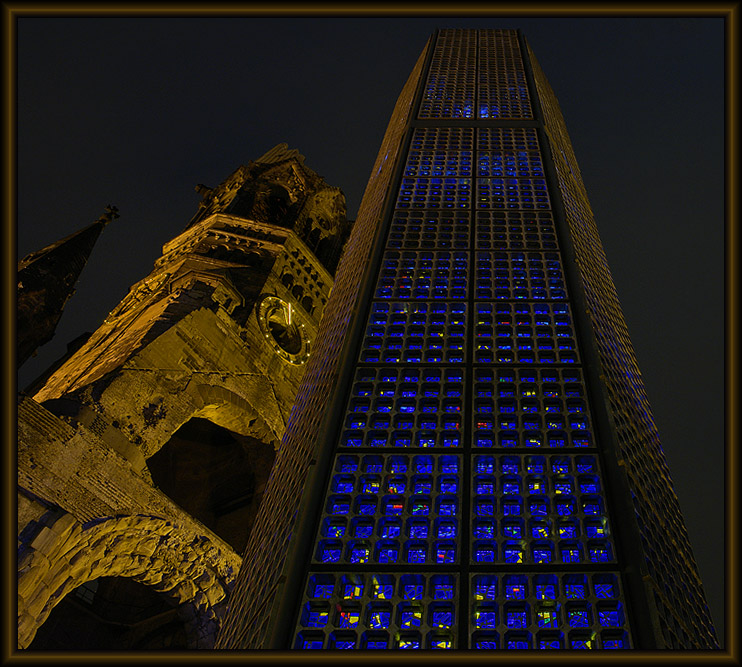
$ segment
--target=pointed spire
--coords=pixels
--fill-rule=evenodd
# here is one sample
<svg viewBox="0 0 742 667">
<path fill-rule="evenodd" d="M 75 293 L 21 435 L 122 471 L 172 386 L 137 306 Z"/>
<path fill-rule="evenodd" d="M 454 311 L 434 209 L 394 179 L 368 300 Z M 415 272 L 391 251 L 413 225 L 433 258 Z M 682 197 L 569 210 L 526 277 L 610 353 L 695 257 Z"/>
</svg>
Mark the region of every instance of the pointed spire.
<svg viewBox="0 0 742 667">
<path fill-rule="evenodd" d="M 102 216 L 92 224 L 46 247 L 23 258 L 18 264 L 17 323 L 17 367 L 21 366 L 41 346 L 52 339 L 66 303 L 74 292 L 75 285 L 103 228 L 112 220 L 119 217 L 117 208 L 109 205 Z"/>
</svg>

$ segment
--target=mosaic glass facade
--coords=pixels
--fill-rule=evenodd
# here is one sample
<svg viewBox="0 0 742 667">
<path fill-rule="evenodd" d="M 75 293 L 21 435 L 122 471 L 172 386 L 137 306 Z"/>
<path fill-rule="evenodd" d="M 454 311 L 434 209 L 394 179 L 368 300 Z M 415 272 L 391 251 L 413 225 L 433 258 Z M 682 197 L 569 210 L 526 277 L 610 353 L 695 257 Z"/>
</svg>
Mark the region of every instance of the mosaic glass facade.
<svg viewBox="0 0 742 667">
<path fill-rule="evenodd" d="M 583 305 L 613 285 L 599 271 L 592 284 L 573 266 L 574 248 L 600 242 L 583 234 L 586 199 L 576 185 L 577 164 L 554 165 L 556 149 L 566 161 L 565 137 L 544 80 L 517 31 L 440 30 L 436 33 L 417 68 L 416 93 L 406 92 L 409 105 L 384 205 L 372 211 L 379 223 L 369 256 L 365 293 L 356 300 L 357 336 L 344 342 L 344 368 L 338 369 L 336 387 L 313 388 L 304 381 L 307 396 L 327 398 L 338 419 L 311 431 L 318 463 L 304 512 L 291 517 L 304 538 L 283 570 L 296 588 L 282 594 L 257 592 L 233 613 L 227 633 L 258 636 L 246 626 L 262 610 L 273 626 L 271 646 L 263 639 L 223 642 L 228 648 L 525 650 L 670 648 L 670 632 L 658 629 L 659 599 L 666 610 L 680 599 L 667 593 L 648 600 L 649 565 L 616 537 L 661 549 L 650 518 L 662 516 L 662 508 L 645 504 L 641 483 L 625 489 L 612 428 L 626 409 L 616 400 L 607 419 L 595 363 L 616 357 L 613 342 L 596 347 Z M 684 626 L 686 647 L 714 647 L 713 628 L 694 607 Z M 298 406 L 287 431 L 299 424 L 320 415 Z M 657 435 L 647 409 L 638 428 Z M 261 574 L 247 558 L 242 582 Z M 688 547 L 684 569 L 697 578 Z M 637 517 L 627 517 L 626 506 L 633 501 Z M 359 232 L 356 228 L 349 244 L 352 253 Z M 616 303 L 610 316 L 623 321 Z M 384 147 L 376 166 L 387 164 Z M 266 544 L 252 538 L 254 551 Z M 691 602 L 701 609 L 702 593 Z"/>
</svg>

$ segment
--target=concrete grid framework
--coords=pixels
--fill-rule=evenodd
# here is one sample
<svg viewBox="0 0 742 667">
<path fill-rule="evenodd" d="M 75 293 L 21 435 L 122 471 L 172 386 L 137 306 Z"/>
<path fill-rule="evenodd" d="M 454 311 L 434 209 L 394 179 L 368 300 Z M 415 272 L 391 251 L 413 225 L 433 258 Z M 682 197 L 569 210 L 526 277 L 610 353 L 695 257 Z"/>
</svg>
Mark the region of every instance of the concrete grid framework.
<svg viewBox="0 0 742 667">
<path fill-rule="evenodd" d="M 716 648 L 714 630 L 616 294 L 558 103 L 523 36 L 515 31 L 440 30 L 431 39 L 397 103 L 318 334 L 317 357 L 309 365 L 247 552 L 220 645 L 226 648 L 357 649 L 382 648 L 523 649 Z M 337 389 L 326 411 L 324 397 L 334 384 Z"/>
</svg>

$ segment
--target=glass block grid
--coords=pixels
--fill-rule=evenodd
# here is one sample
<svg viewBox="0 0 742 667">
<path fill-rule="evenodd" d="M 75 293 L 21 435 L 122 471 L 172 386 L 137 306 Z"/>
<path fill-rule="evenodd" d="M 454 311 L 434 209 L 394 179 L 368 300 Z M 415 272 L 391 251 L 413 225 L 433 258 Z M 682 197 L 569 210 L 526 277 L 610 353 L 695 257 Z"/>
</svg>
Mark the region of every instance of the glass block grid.
<svg viewBox="0 0 742 667">
<path fill-rule="evenodd" d="M 604 572 L 589 574 L 550 574 L 526 572 L 515 574 L 474 574 L 471 578 L 470 648 L 476 650 L 503 649 L 536 649 L 540 650 L 561 649 L 630 649 L 629 626 L 623 605 L 618 573 Z"/>
<path fill-rule="evenodd" d="M 456 575 L 436 573 L 407 574 L 395 573 L 364 574 L 351 572 L 327 573 L 312 572 L 308 577 L 294 645 L 295 649 L 446 649 L 457 648 L 457 616 L 458 580 Z"/>
<path fill-rule="evenodd" d="M 608 521 L 601 486 L 598 465 L 594 455 L 503 455 L 482 454 L 473 456 L 472 475 L 472 536 L 471 563 L 541 563 L 577 564 L 615 562 L 613 545 L 609 535 Z"/>
<path fill-rule="evenodd" d="M 534 151 L 538 152 L 540 150 L 536 130 L 532 128 L 488 128 L 477 128 L 476 133 L 476 148 L 480 151 Z"/>
<path fill-rule="evenodd" d="M 465 351 L 465 333 L 467 304 L 463 302 L 442 302 L 373 302 L 360 357 L 360 362 L 375 363 L 413 363 L 430 362 L 463 363 Z"/>
<path fill-rule="evenodd" d="M 517 34 L 512 31 L 495 31 L 491 33 L 481 32 L 478 50 L 479 60 L 477 100 L 478 117 L 483 119 L 492 118 L 532 118 L 533 116 Z"/>
<path fill-rule="evenodd" d="M 418 208 L 423 209 L 447 208 L 454 209 L 471 209 L 471 178 L 440 177 L 426 178 L 420 177 L 416 178 L 404 177 L 402 182 L 396 205 L 398 209 Z M 525 190 L 523 196 L 528 196 Z"/>
<path fill-rule="evenodd" d="M 481 209 L 550 209 L 551 206 L 545 180 L 537 178 L 528 179 L 514 178 L 479 178 L 476 182 L 476 208 Z M 427 192 L 421 189 L 421 193 Z"/>
<path fill-rule="evenodd" d="M 555 253 L 492 252 L 480 251 L 476 253 L 474 295 L 476 299 L 530 300 L 563 299 L 567 297 L 559 255 Z"/>
<path fill-rule="evenodd" d="M 358 564 L 371 563 L 448 564 L 457 562 L 460 526 L 461 484 L 461 457 L 456 455 L 409 454 L 370 454 L 362 455 L 342 454 L 337 456 L 312 562 Z"/>
<path fill-rule="evenodd" d="M 535 151 L 500 151 L 478 151 L 477 156 L 476 175 L 480 177 L 544 177 L 543 167 L 539 153 Z"/>
<path fill-rule="evenodd" d="M 420 151 L 410 150 L 404 172 L 405 176 L 464 176 L 469 177 L 472 173 L 472 151 L 461 152 L 447 151 L 449 152 Z"/>
<path fill-rule="evenodd" d="M 345 427 L 340 440 L 340 447 L 459 447 L 462 443 L 462 430 L 461 417 L 464 405 L 464 371 L 460 368 L 379 368 L 363 367 L 357 369 L 346 412 Z"/>
<path fill-rule="evenodd" d="M 439 210 L 425 211 L 413 210 L 398 210 L 394 212 L 389 235 L 387 241 L 387 248 L 410 249 L 468 249 L 470 242 L 470 212 L 460 210 Z"/>
<path fill-rule="evenodd" d="M 462 30 L 444 30 L 439 33 L 425 86 L 418 115 L 419 119 L 434 118 L 473 118 L 476 75 L 476 35 Z"/>
<path fill-rule="evenodd" d="M 537 303 L 477 302 L 474 306 L 474 361 L 479 363 L 528 364 L 577 363 L 579 359 L 569 307 L 566 303 L 552 302 Z"/>
<path fill-rule="evenodd" d="M 557 249 L 557 242 L 552 215 L 550 211 L 523 211 L 509 210 L 505 211 L 477 210 L 475 216 L 476 248 L 483 249 L 520 250 L 525 249 Z"/>
<path fill-rule="evenodd" d="M 375 294 L 376 298 L 399 299 L 465 299 L 467 295 L 467 283 L 469 256 L 468 252 L 396 251 L 387 251 L 384 256 Z"/>
<path fill-rule="evenodd" d="M 410 151 L 455 152 L 462 151 L 470 153 L 474 148 L 474 128 L 451 128 L 425 127 L 414 129 L 411 141 Z"/>
<path fill-rule="evenodd" d="M 474 370 L 472 446 L 477 447 L 542 447 L 546 448 L 589 447 L 594 445 L 585 389 L 580 370 L 575 367 L 532 368 L 478 368 Z"/>
</svg>

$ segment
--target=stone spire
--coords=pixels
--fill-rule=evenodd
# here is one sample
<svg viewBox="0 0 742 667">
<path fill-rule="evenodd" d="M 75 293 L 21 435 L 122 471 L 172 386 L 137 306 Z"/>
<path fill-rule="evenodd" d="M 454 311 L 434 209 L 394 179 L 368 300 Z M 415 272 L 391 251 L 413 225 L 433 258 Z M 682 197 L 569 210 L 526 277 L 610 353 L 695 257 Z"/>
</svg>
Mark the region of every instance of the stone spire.
<svg viewBox="0 0 742 667">
<path fill-rule="evenodd" d="M 21 366 L 41 346 L 48 342 L 53 336 L 67 301 L 73 295 L 75 285 L 103 228 L 113 219 L 119 217 L 116 207 L 108 205 L 104 214 L 92 224 L 22 259 L 18 264 L 17 321 L 17 367 Z"/>
</svg>

